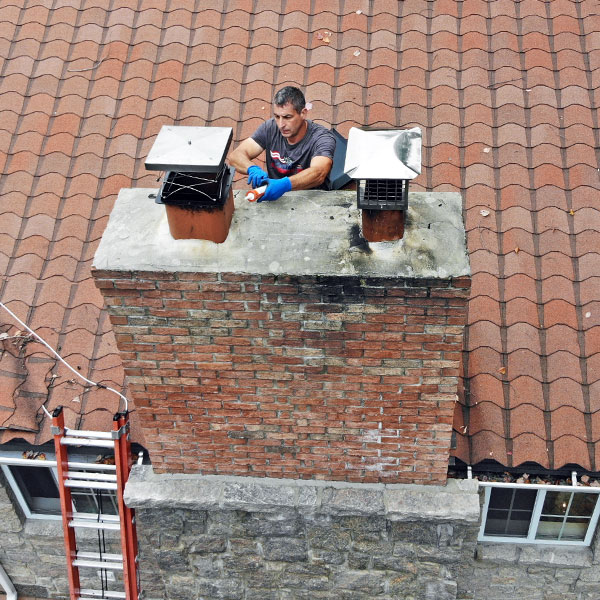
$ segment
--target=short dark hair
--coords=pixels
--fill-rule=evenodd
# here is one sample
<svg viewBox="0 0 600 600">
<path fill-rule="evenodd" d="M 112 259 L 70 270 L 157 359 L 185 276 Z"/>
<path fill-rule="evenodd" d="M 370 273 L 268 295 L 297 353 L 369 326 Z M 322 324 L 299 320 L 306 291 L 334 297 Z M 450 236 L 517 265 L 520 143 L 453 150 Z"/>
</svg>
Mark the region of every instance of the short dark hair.
<svg viewBox="0 0 600 600">
<path fill-rule="evenodd" d="M 299 88 L 292 86 L 286 86 L 277 92 L 274 97 L 274 104 L 277 106 L 283 106 L 289 102 L 299 114 L 305 107 L 306 101 L 303 93 Z"/>
</svg>

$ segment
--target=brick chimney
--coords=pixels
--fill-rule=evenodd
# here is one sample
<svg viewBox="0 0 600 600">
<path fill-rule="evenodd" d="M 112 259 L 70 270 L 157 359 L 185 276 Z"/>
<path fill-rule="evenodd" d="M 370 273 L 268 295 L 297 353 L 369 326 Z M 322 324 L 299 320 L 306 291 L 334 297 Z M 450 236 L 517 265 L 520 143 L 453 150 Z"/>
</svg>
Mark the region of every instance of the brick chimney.
<svg viewBox="0 0 600 600">
<path fill-rule="evenodd" d="M 275 203 L 249 204 L 238 191 L 229 237 L 222 245 L 203 240 L 172 240 L 162 209 L 149 198 L 154 190 L 126 190 L 120 192 L 94 261 L 94 276 L 108 309 L 155 471 L 368 482 L 441 484 L 445 483 L 470 275 L 458 193 L 411 193 L 403 240 L 369 244 L 360 233 L 360 215 L 352 192 L 291 192 Z"/>
</svg>

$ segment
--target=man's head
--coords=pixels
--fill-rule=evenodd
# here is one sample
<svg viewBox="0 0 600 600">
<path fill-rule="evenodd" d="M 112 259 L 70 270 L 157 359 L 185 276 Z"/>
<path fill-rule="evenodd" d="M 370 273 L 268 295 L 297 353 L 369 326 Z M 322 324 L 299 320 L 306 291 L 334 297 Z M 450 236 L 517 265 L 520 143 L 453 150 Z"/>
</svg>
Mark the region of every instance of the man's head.
<svg viewBox="0 0 600 600">
<path fill-rule="evenodd" d="M 305 98 L 300 89 L 292 86 L 286 86 L 277 92 L 274 98 L 274 117 L 277 125 L 283 137 L 287 139 L 290 143 L 294 144 L 301 140 L 306 132 L 306 120 L 307 110 L 305 106 Z"/>
</svg>

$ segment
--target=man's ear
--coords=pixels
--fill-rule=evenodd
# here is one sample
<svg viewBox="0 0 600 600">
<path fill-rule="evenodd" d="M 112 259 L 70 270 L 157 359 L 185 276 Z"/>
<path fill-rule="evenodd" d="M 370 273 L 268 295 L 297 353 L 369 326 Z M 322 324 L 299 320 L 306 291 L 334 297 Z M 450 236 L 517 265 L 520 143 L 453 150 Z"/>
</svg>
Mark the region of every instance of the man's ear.
<svg viewBox="0 0 600 600">
<path fill-rule="evenodd" d="M 306 119 L 308 114 L 308 110 L 305 106 L 300 113 L 303 118 Z"/>
</svg>

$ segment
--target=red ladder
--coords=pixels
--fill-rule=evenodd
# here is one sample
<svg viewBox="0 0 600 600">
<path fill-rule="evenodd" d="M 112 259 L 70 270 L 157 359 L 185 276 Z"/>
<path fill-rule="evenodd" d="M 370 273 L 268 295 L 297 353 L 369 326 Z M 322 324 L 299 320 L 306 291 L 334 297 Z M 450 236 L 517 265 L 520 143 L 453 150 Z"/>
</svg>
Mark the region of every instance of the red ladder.
<svg viewBox="0 0 600 600">
<path fill-rule="evenodd" d="M 123 500 L 123 494 L 132 466 L 128 413 L 117 413 L 113 419 L 113 430 L 109 432 L 82 431 L 65 428 L 62 407 L 58 407 L 52 414 L 53 421 L 52 432 L 54 436 L 61 509 L 66 552 L 70 595 L 71 600 L 97 600 L 101 598 L 131 600 L 139 600 L 138 546 L 134 510 L 126 506 Z M 73 508 L 71 488 L 77 488 L 115 491 L 118 505 L 118 516 L 106 514 L 76 513 Z M 75 531 L 78 527 L 102 530 L 120 530 L 121 554 L 83 552 L 78 550 Z M 79 568 L 97 569 L 101 572 L 122 570 L 124 591 L 108 591 L 104 589 L 81 589 Z M 93 463 L 85 463 L 85 473 L 75 470 L 81 467 L 81 463 L 69 463 L 67 446 L 89 446 L 114 450 L 115 465 L 100 465 Z"/>
</svg>

